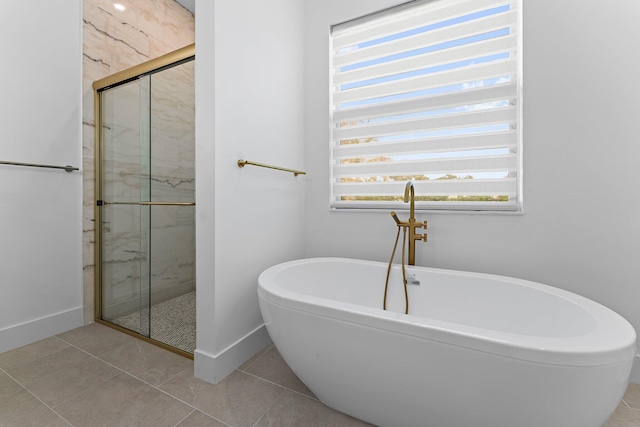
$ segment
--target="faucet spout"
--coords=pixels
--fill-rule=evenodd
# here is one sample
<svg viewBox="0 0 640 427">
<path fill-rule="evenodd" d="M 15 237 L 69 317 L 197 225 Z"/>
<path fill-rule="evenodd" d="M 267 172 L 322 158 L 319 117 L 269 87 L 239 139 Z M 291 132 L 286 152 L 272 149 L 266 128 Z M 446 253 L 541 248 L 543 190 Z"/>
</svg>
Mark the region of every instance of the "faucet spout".
<svg viewBox="0 0 640 427">
<path fill-rule="evenodd" d="M 416 228 L 422 228 L 427 229 L 427 220 L 422 223 L 416 221 L 415 216 L 415 193 L 413 181 L 408 181 L 405 187 L 404 198 L 404 203 L 410 203 L 410 210 L 408 222 L 405 226 L 409 229 L 408 254 L 408 265 L 415 265 L 415 250 L 416 240 L 420 240 L 427 241 L 427 233 L 422 234 L 416 233 Z"/>
<path fill-rule="evenodd" d="M 415 194 L 414 185 L 412 181 L 408 181 L 405 187 L 404 198 L 404 202 L 406 203 L 410 203 L 410 222 L 412 218 L 413 219 L 415 220 L 414 215 L 415 217 Z"/>
</svg>

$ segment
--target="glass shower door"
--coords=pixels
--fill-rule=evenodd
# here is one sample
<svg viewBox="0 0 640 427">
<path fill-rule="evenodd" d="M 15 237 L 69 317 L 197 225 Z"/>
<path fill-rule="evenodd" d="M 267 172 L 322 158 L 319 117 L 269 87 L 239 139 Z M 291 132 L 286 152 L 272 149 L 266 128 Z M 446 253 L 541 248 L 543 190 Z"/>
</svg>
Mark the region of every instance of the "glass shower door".
<svg viewBox="0 0 640 427">
<path fill-rule="evenodd" d="M 101 119 L 100 156 L 100 246 L 100 318 L 187 353 L 193 353 L 195 346 L 195 122 L 194 61 L 189 60 L 148 73 L 128 82 L 102 90 L 100 98 Z"/>
<path fill-rule="evenodd" d="M 153 203 L 150 207 L 150 298 L 151 338 L 192 353 L 195 345 L 195 128 L 195 111 L 194 60 L 152 74 L 150 84 L 150 191 L 149 200 Z"/>
<path fill-rule="evenodd" d="M 150 207 L 140 203 L 149 200 L 150 186 L 149 75 L 139 79 L 110 89 L 102 93 L 101 101 L 102 121 L 101 155 L 102 187 L 102 251 L 101 308 L 102 319 L 126 328 L 148 337 L 150 333 L 150 300 L 149 277 L 150 235 Z"/>
</svg>

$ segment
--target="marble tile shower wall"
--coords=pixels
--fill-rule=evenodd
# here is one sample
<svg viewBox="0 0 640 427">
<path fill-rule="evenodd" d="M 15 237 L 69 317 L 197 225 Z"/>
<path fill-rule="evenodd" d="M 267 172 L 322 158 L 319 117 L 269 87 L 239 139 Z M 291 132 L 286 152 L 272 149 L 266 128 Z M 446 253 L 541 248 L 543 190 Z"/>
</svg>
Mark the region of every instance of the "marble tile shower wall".
<svg viewBox="0 0 640 427">
<path fill-rule="evenodd" d="M 105 200 L 135 202 L 142 196 L 153 201 L 168 201 L 189 202 L 194 200 L 195 137 L 194 62 L 189 62 L 162 71 L 144 79 L 117 87 L 104 93 L 103 98 L 104 141 L 103 148 L 104 179 L 103 184 Z M 195 234 L 194 207 L 155 206 L 149 209 L 137 206 L 113 205 L 103 210 L 103 277 L 104 281 L 103 314 L 109 320 L 133 313 L 146 303 L 150 295 L 152 305 L 193 291 L 195 284 L 195 257 L 194 244 Z M 151 294 L 149 295 L 147 271 L 141 269 L 151 252 Z M 150 106 L 150 111 L 140 111 L 144 109 Z"/>
<path fill-rule="evenodd" d="M 123 13 L 114 8 L 113 2 L 105 0 L 83 0 L 83 162 L 84 176 L 83 235 L 84 305 L 85 323 L 94 319 L 94 234 L 95 226 L 94 203 L 94 176 L 95 166 L 93 93 L 92 85 L 94 81 L 178 49 L 194 42 L 194 16 L 173 0 L 119 0 L 127 8 Z M 154 139 L 153 170 L 154 179 L 150 187 L 155 199 L 182 201 L 193 200 L 193 149 L 179 143 L 193 137 L 182 120 L 171 120 L 175 125 L 168 127 L 161 125 L 151 131 L 162 136 Z M 152 273 L 161 278 L 164 285 L 182 283 L 185 287 L 193 284 L 188 272 L 193 269 L 193 208 L 153 210 L 154 227 L 151 232 L 158 250 L 153 261 L 157 267 Z M 124 301 L 131 296 L 131 284 L 126 281 L 141 274 L 135 266 L 140 256 L 140 239 L 133 239 L 133 230 L 139 226 L 139 217 L 130 206 L 121 209 L 113 209 L 107 221 L 110 233 L 120 234 L 113 241 L 114 248 L 109 271 L 116 276 L 113 283 L 120 283 L 115 289 L 113 302 Z M 133 188 L 139 189 L 140 181 L 125 165 L 116 179 L 115 188 L 124 195 Z M 159 79 L 158 86 L 157 96 L 166 104 L 175 104 L 174 100 L 166 98 L 180 85 Z M 133 164 L 136 154 L 124 151 L 114 155 L 108 161 Z M 153 112 L 159 119 L 170 113 L 162 107 Z M 123 269 L 115 269 L 115 265 L 123 265 Z M 190 234 L 183 232 L 190 228 Z"/>
<path fill-rule="evenodd" d="M 195 200 L 195 95 L 194 84 L 195 62 L 189 62 L 156 74 L 152 77 L 151 96 L 151 132 L 153 143 L 151 154 L 151 200 L 164 201 L 191 202 Z M 153 208 L 151 217 L 153 251 L 152 274 L 154 287 L 151 302 L 155 303 L 195 290 L 195 207 L 184 207 L 159 206 Z"/>
</svg>

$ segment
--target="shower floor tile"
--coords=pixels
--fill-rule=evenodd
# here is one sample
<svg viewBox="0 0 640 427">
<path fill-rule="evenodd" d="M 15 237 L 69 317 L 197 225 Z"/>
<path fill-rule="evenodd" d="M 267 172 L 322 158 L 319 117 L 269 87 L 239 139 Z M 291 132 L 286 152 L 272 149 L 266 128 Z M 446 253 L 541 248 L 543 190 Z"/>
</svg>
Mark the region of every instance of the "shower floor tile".
<svg viewBox="0 0 640 427">
<path fill-rule="evenodd" d="M 151 319 L 150 338 L 193 354 L 196 341 L 196 291 L 156 304 L 151 307 Z M 116 319 L 112 323 L 134 331 L 149 330 L 149 316 L 145 313 L 138 311 Z"/>
</svg>

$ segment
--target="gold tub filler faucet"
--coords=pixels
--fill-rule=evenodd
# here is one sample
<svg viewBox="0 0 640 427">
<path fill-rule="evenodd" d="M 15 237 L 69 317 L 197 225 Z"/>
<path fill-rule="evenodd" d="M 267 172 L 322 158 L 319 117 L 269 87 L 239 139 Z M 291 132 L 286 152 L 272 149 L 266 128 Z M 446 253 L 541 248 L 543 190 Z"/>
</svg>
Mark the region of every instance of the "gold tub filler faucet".
<svg viewBox="0 0 640 427">
<path fill-rule="evenodd" d="M 415 218 L 415 194 L 413 182 L 409 181 L 405 186 L 404 199 L 404 203 L 410 203 L 409 219 L 405 222 L 400 220 L 394 211 L 390 213 L 397 225 L 398 230 L 392 254 L 389 262 L 386 279 L 384 295 L 383 307 L 386 311 L 387 293 L 390 271 L 397 246 L 401 228 L 403 231 L 402 263 L 401 265 L 405 296 L 405 314 L 408 314 L 408 309 L 409 305 L 407 287 L 407 278 L 405 270 L 405 253 L 407 229 L 409 230 L 408 253 L 408 265 L 415 265 L 415 249 L 416 241 L 421 240 L 427 242 L 427 233 L 421 234 L 415 231 L 419 228 L 427 229 L 427 221 L 417 222 Z M 411 284 L 419 284 L 419 282 L 412 277 Z"/>
</svg>

